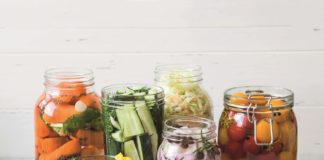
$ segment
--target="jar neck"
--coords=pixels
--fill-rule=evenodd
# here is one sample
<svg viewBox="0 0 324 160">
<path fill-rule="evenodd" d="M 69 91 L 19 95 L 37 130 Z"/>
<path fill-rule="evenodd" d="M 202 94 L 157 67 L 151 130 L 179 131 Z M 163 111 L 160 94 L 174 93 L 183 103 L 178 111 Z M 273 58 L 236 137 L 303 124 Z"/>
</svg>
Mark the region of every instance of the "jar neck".
<svg viewBox="0 0 324 160">
<path fill-rule="evenodd" d="M 199 84 L 202 80 L 202 71 L 200 66 L 194 65 L 160 65 L 162 66 L 157 66 L 155 69 L 155 81 L 158 83 L 174 83 L 189 84 L 187 85 L 194 84 Z"/>
<path fill-rule="evenodd" d="M 103 88 L 101 92 L 101 97 L 103 102 L 109 101 L 109 103 L 122 106 L 125 105 L 135 105 L 136 103 L 140 103 L 144 101 L 147 102 L 152 102 L 159 104 L 163 104 L 164 102 L 164 92 L 162 88 L 154 85 L 146 84 L 135 83 L 133 84 L 117 84 L 109 86 Z"/>
<path fill-rule="evenodd" d="M 178 117 L 179 116 L 172 118 L 165 121 L 162 137 L 170 141 L 178 141 L 182 142 L 184 140 L 191 142 L 199 142 L 203 140 L 201 139 L 207 139 L 207 140 L 211 139 L 216 138 L 216 127 L 215 123 L 211 120 L 194 116 L 182 116 Z"/>
<path fill-rule="evenodd" d="M 230 108 L 245 109 L 251 109 L 255 108 L 260 109 L 268 109 L 273 110 L 283 108 L 289 108 L 293 107 L 294 99 L 294 95 L 292 91 L 288 89 L 276 87 L 266 86 L 246 86 L 242 87 L 237 87 L 226 90 L 224 94 L 224 104 L 225 106 Z"/>
<path fill-rule="evenodd" d="M 71 92 L 64 92 L 65 94 L 74 93 L 73 90 L 84 89 L 87 93 L 94 92 L 94 78 L 93 73 L 90 69 L 70 68 L 53 68 L 55 69 L 50 69 L 46 71 L 44 76 L 45 80 L 44 84 L 45 88 L 45 93 L 50 94 L 57 93 L 63 91 L 73 91 Z"/>
</svg>

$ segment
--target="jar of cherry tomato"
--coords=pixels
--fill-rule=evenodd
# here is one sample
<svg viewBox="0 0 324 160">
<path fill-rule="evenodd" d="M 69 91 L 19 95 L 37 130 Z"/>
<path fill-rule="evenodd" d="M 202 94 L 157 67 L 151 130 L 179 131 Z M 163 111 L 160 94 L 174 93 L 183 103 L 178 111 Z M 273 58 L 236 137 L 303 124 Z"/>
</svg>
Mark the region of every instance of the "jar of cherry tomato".
<svg viewBox="0 0 324 160">
<path fill-rule="evenodd" d="M 243 158 L 260 160 L 264 159 L 283 160 L 295 160 L 297 153 L 297 122 L 293 110 L 292 110 L 294 99 L 292 90 L 281 88 L 262 86 L 247 86 L 228 89 L 224 95 L 224 109 L 219 121 L 218 142 L 221 148 L 221 155 L 222 159 L 238 159 Z"/>
<path fill-rule="evenodd" d="M 45 71 L 45 88 L 43 93 L 37 101 L 34 109 L 35 131 L 35 159 L 44 160 L 63 160 L 71 158 L 75 158 L 80 156 L 99 155 L 104 155 L 104 142 L 103 126 L 101 112 L 101 105 L 98 97 L 94 91 L 94 81 L 93 72 L 87 69 L 67 68 L 58 68 Z"/>
</svg>

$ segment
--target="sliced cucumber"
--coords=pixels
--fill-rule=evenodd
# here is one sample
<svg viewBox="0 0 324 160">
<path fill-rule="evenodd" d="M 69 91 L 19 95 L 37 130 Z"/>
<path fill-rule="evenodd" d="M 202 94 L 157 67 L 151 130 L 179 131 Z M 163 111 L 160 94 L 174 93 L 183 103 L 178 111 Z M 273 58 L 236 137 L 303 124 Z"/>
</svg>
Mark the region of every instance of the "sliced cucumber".
<svg viewBox="0 0 324 160">
<path fill-rule="evenodd" d="M 143 101 L 137 101 L 135 104 L 137 111 L 138 114 L 143 125 L 145 132 L 149 134 L 150 135 L 152 151 L 153 155 L 156 155 L 158 146 L 158 139 L 157 132 L 152 116 L 150 111 Z"/>
<path fill-rule="evenodd" d="M 150 135 L 146 133 L 146 134 L 141 135 L 136 137 L 136 142 L 139 154 L 141 159 L 144 160 L 151 160 L 156 159 L 154 155 L 153 154 L 151 142 L 150 137 Z"/>
<path fill-rule="evenodd" d="M 126 138 L 123 136 L 123 132 L 120 130 L 118 131 L 117 131 L 111 134 L 111 135 L 114 139 L 115 141 L 123 143 L 121 142 L 124 142 L 129 140 L 132 138 Z"/>
<path fill-rule="evenodd" d="M 116 129 L 120 129 L 120 126 L 118 122 L 111 116 L 109 116 L 110 118 L 111 123 Z"/>
<path fill-rule="evenodd" d="M 136 136 L 136 142 L 139 155 L 140 159 L 143 160 L 144 160 L 143 149 L 143 145 L 142 145 L 140 136 Z"/>
<path fill-rule="evenodd" d="M 124 152 L 126 156 L 131 157 L 132 160 L 141 160 L 138 153 L 137 149 L 133 140 L 131 140 L 124 143 Z"/>
<path fill-rule="evenodd" d="M 116 112 L 117 118 L 120 124 L 121 130 L 123 130 L 123 136 L 126 138 L 132 137 L 133 136 L 140 135 L 144 133 L 144 129 L 143 128 L 140 120 L 136 111 L 135 112 L 135 107 L 127 105 L 129 106 L 124 106 L 117 109 L 116 108 Z"/>
</svg>

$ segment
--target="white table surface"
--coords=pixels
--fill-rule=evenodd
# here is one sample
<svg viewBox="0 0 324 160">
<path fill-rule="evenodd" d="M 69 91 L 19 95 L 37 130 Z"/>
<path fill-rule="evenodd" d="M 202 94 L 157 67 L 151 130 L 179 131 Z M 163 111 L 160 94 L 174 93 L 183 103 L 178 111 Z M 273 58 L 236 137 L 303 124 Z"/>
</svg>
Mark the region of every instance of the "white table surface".
<svg viewBox="0 0 324 160">
<path fill-rule="evenodd" d="M 0 159 L 8 160 L 13 159 L 32 159 L 33 153 L 33 104 L 43 88 L 43 73 L 46 68 L 70 66 L 91 68 L 95 71 L 97 92 L 104 86 L 115 83 L 136 82 L 153 83 L 153 70 L 156 65 L 168 63 L 185 63 L 198 64 L 203 67 L 204 77 L 203 84 L 212 97 L 215 108 L 215 118 L 218 119 L 222 108 L 222 95 L 224 90 L 230 87 L 245 85 L 267 85 L 280 86 L 292 89 L 295 93 L 295 109 L 298 120 L 298 159 L 317 160 L 324 159 L 324 130 L 321 123 L 324 116 L 324 103 L 323 99 L 324 83 L 324 0 L 244 0 L 87 0 L 0 0 L 0 138 Z"/>
</svg>

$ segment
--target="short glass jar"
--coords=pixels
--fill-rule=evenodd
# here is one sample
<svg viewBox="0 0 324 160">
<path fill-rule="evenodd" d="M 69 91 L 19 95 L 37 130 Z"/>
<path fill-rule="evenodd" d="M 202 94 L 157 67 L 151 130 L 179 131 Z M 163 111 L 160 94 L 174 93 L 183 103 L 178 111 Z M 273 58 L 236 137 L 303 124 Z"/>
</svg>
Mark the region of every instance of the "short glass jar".
<svg viewBox="0 0 324 160">
<path fill-rule="evenodd" d="M 165 120 L 173 116 L 197 116 L 210 119 L 213 119 L 213 113 L 212 104 L 210 99 L 207 93 L 203 88 L 202 83 L 202 71 L 200 66 L 192 65 L 162 65 L 156 67 L 155 72 L 155 79 L 156 85 L 160 86 L 164 89 L 165 93 L 164 119 Z"/>
<path fill-rule="evenodd" d="M 45 73 L 45 88 L 44 92 L 37 101 L 34 109 L 35 131 L 35 155 L 36 159 L 49 159 L 54 160 L 74 158 L 81 156 L 96 155 L 104 155 L 104 138 L 103 125 L 101 115 L 101 105 L 98 97 L 94 91 L 94 83 L 93 72 L 87 69 L 69 68 L 57 68 L 48 70 Z"/>
<path fill-rule="evenodd" d="M 295 160 L 297 153 L 297 122 L 293 110 L 292 110 L 294 99 L 292 90 L 281 88 L 262 86 L 247 86 L 228 89 L 224 95 L 224 109 L 219 121 L 218 142 L 221 148 L 221 152 L 222 159 L 238 159 L 242 158 L 253 159 L 267 159 L 290 160 Z"/>
<path fill-rule="evenodd" d="M 114 85 L 106 87 L 102 89 L 103 118 L 105 131 L 106 155 L 115 156 L 120 153 L 134 160 L 141 160 L 145 159 L 152 160 L 156 159 L 157 150 L 161 140 L 162 126 L 164 99 L 164 93 L 162 88 L 156 86 L 143 84 L 122 84 L 118 85 Z"/>
<path fill-rule="evenodd" d="M 165 121 L 163 133 L 163 142 L 159 148 L 158 155 L 158 160 L 219 160 L 219 150 L 217 146 L 216 139 L 216 127 L 215 123 L 211 120 L 204 118 L 193 116 L 178 116 Z"/>
</svg>

